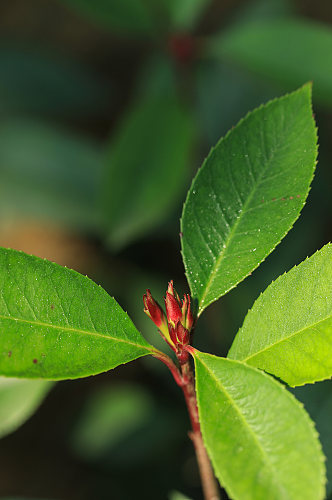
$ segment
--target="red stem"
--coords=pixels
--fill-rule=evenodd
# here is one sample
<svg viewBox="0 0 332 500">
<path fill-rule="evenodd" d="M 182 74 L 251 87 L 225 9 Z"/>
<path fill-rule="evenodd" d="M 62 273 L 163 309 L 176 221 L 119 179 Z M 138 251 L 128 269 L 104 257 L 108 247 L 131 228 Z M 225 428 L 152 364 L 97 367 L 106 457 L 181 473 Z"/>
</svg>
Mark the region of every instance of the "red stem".
<svg viewBox="0 0 332 500">
<path fill-rule="evenodd" d="M 203 440 L 200 427 L 193 371 L 189 360 L 182 364 L 180 362 L 180 370 L 168 356 L 160 352 L 154 354 L 154 356 L 165 364 L 170 369 L 175 381 L 182 389 L 186 403 L 193 431 L 189 432 L 189 436 L 193 443 L 195 450 L 200 473 L 203 491 L 205 500 L 220 500 L 219 488 L 216 481 L 210 460 L 207 453 Z M 191 352 L 189 345 L 187 351 Z"/>
</svg>

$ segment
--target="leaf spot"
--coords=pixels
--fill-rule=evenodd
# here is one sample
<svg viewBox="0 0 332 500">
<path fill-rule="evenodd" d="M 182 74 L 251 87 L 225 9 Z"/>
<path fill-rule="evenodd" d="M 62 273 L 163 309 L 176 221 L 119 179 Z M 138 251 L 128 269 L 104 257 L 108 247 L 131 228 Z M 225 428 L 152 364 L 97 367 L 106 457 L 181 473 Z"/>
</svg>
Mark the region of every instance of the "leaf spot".
<svg viewBox="0 0 332 500">
<path fill-rule="evenodd" d="M 12 351 L 9 351 L 8 353 L 8 357 L 11 357 L 12 355 Z"/>
</svg>

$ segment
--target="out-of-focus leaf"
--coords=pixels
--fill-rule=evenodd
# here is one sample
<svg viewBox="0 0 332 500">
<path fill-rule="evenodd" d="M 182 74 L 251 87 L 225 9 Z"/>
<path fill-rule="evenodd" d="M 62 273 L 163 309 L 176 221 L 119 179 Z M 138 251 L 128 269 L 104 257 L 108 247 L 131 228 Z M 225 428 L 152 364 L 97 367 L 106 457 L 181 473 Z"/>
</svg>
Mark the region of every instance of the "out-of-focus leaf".
<svg viewBox="0 0 332 500">
<path fill-rule="evenodd" d="M 153 402 L 146 390 L 138 385 L 130 384 L 125 385 L 101 389 L 90 397 L 77 424 L 72 437 L 72 447 L 78 455 L 89 460 L 95 460 L 101 458 L 124 439 L 140 429 L 146 422 L 150 420 L 153 409 Z"/>
<path fill-rule="evenodd" d="M 266 21 L 285 18 L 289 18 L 294 12 L 294 4 L 289 0 L 269 0 L 268 2 L 265 0 L 252 0 L 239 6 L 239 8 L 235 10 L 235 16 L 232 20 L 232 30 L 235 26 L 248 24 L 250 22 L 268 22 Z"/>
<path fill-rule="evenodd" d="M 153 347 L 149 345 L 137 330 L 127 314 L 122 310 L 113 297 L 109 296 L 104 290 L 89 279 L 74 271 L 42 259 L 13 250 L 0 249 L 0 374 L 25 378 L 41 378 L 58 380 L 83 377 L 103 372 L 122 364 L 154 352 Z"/>
<path fill-rule="evenodd" d="M 316 424 L 317 428 L 327 460 L 326 466 L 327 470 L 327 477 L 328 481 L 327 486 L 327 496 L 332 495 L 332 438 L 331 427 L 332 405 L 332 385 L 331 381 L 324 381 L 312 385 L 308 385 L 293 389 L 293 393 L 304 405 Z"/>
<path fill-rule="evenodd" d="M 30 113 L 47 116 L 89 116 L 104 113 L 109 110 L 110 92 L 110 85 L 101 81 L 87 68 L 77 62 L 52 53 L 43 52 L 34 48 L 22 48 L 5 45 L 0 48 L 0 110 L 1 114 L 18 113 Z"/>
<path fill-rule="evenodd" d="M 269 22 L 249 23 L 246 27 L 242 25 L 226 33 L 212 44 L 212 53 L 233 61 L 262 76 L 284 85 L 288 89 L 299 85 L 305 81 L 314 80 L 314 98 L 328 105 L 332 105 L 332 73 L 329 69 L 332 65 L 332 29 L 327 26 L 303 20 L 278 20 Z"/>
<path fill-rule="evenodd" d="M 235 338 L 228 357 L 242 361 L 267 371 L 293 386 L 311 383 L 332 377 L 332 245 L 329 244 L 287 273 L 281 276 L 266 289 L 257 300 L 245 319 L 244 323 Z"/>
<path fill-rule="evenodd" d="M 177 491 L 172 491 L 169 496 L 169 500 L 191 500 L 190 498 Z"/>
<path fill-rule="evenodd" d="M 325 474 L 324 459 L 318 437 L 313 424 L 305 410 L 283 385 L 261 371 L 239 362 L 217 357 L 194 350 L 198 406 L 203 438 L 217 476 L 233 500 L 264 500 L 268 499 L 307 500 L 323 500 L 325 491 Z"/>
<path fill-rule="evenodd" d="M 306 85 L 295 92 L 270 102 L 250 113 L 213 148 L 193 181 L 184 206 L 181 223 L 183 260 L 192 295 L 198 302 L 198 314 L 241 281 L 263 261 L 287 233 L 297 219 L 306 199 L 314 171 L 317 152 L 317 139 L 311 106 L 311 87 Z"/>
<path fill-rule="evenodd" d="M 92 20 L 116 33 L 127 35 L 144 35 L 154 33 L 156 30 L 154 25 L 153 12 L 150 7 L 148 1 L 144 0 L 62 0 L 66 4 L 81 13 L 90 20 Z"/>
<path fill-rule="evenodd" d="M 0 377 L 0 438 L 14 431 L 28 419 L 36 410 L 53 385 L 51 381 L 37 380 L 28 380 Z"/>
<path fill-rule="evenodd" d="M 31 216 L 52 219 L 80 229 L 95 229 L 98 224 L 98 214 L 96 197 L 99 184 L 102 165 L 102 149 L 96 144 L 84 137 L 80 137 L 43 122 L 24 119 L 11 119 L 0 124 L 0 217 Z"/>
<path fill-rule="evenodd" d="M 103 185 L 102 205 L 104 224 L 107 239 L 111 246 L 118 248 L 140 236 L 167 217 L 178 201 L 187 177 L 187 170 L 193 135 L 193 126 L 189 116 L 176 99 L 170 97 L 164 98 L 143 99 L 127 116 L 119 132 L 111 144 L 106 167 Z"/>
<path fill-rule="evenodd" d="M 247 111 L 259 106 L 262 102 L 266 102 L 277 95 L 277 90 L 270 85 L 253 76 L 246 71 L 233 67 L 233 66 L 214 59 L 199 61 L 195 69 L 195 77 L 194 81 L 196 90 L 196 105 L 198 120 L 200 126 L 201 132 L 206 138 L 210 146 L 214 145 L 222 135 L 223 135 L 245 115 Z"/>
<path fill-rule="evenodd" d="M 168 11 L 170 18 L 170 23 L 172 28 L 176 30 L 189 30 L 194 28 L 199 19 L 199 17 L 209 5 L 211 2 L 211 0 L 163 0 Z"/>
</svg>

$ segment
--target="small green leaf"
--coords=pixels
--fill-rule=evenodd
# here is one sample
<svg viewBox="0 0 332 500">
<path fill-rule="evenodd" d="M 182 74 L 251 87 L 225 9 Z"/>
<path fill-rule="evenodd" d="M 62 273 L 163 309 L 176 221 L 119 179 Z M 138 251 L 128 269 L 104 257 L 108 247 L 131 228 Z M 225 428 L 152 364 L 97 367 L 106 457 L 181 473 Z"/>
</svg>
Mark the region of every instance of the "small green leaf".
<svg viewBox="0 0 332 500">
<path fill-rule="evenodd" d="M 223 35 L 212 44 L 212 52 L 230 60 L 238 63 L 252 71 L 269 79 L 290 87 L 300 85 L 303 81 L 314 80 L 314 97 L 327 104 L 332 104 L 332 72 L 326 69 L 332 67 L 332 31 L 330 27 L 306 20 L 289 19 L 259 22 L 251 22 L 246 25 L 241 25 Z"/>
<path fill-rule="evenodd" d="M 45 260 L 13 250 L 0 249 L 0 374 L 13 377 L 58 379 L 79 378 L 109 370 L 121 364 L 154 352 L 153 348 L 148 344 L 136 329 L 128 316 L 120 307 L 102 288 L 78 273 Z"/>
<path fill-rule="evenodd" d="M 243 325 L 237 334 L 228 355 L 229 358 L 240 360 L 264 370 L 280 378 L 292 386 L 302 385 L 332 377 L 332 245 L 328 244 L 312 256 L 272 283 L 257 300 L 246 317 Z"/>
<path fill-rule="evenodd" d="M 106 28 L 119 34 L 132 35 L 145 35 L 155 31 L 152 12 L 148 4 L 145 0 L 64 0 L 62 1 L 75 9 L 89 19 L 95 21 Z"/>
<path fill-rule="evenodd" d="M 203 438 L 217 476 L 231 498 L 235 500 L 322 500 L 324 496 L 325 473 L 324 460 L 317 434 L 312 422 L 300 403 L 278 382 L 263 372 L 248 366 L 240 362 L 205 354 L 195 350 L 196 384 L 200 419 Z"/>
<path fill-rule="evenodd" d="M 155 96 L 139 102 L 126 118 L 117 136 L 110 147 L 110 152 L 105 169 L 105 177 L 103 183 L 103 198 L 102 203 L 104 224 L 110 245 L 119 248 L 147 231 L 173 210 L 184 188 L 193 136 L 193 129 L 191 120 L 178 101 L 172 97 L 161 98 Z"/>
<path fill-rule="evenodd" d="M 14 431 L 28 419 L 36 410 L 53 385 L 52 382 L 41 380 L 29 380 L 10 378 L 0 377 L 0 438 Z"/>
<path fill-rule="evenodd" d="M 317 152 L 317 138 L 311 107 L 311 85 L 306 85 L 295 92 L 270 102 L 250 113 L 213 148 L 193 181 L 184 206 L 181 224 L 183 260 L 192 295 L 198 302 L 198 314 L 242 280 L 261 263 L 287 233 L 297 219 L 306 199 L 313 174 Z"/>
</svg>

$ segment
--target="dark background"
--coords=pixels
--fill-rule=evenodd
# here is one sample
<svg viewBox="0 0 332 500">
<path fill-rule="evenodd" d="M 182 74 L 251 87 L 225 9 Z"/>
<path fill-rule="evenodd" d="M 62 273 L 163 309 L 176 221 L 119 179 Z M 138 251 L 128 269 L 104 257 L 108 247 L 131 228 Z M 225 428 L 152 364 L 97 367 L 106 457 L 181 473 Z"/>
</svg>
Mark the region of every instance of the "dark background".
<svg viewBox="0 0 332 500">
<path fill-rule="evenodd" d="M 107 21 L 107 2 L 101 2 L 97 14 L 82 9 L 79 1 L 33 0 L 0 0 L 0 245 L 23 250 L 73 268 L 88 275 L 113 295 L 151 342 L 159 346 L 156 332 L 143 313 L 142 296 L 148 286 L 160 301 L 169 280 L 173 278 L 180 294 L 187 290 L 181 258 L 178 232 L 182 204 L 191 179 L 212 145 L 242 116 L 259 104 L 305 83 L 269 78 L 231 60 L 225 61 L 207 54 L 208 41 L 215 35 L 225 33 L 238 23 L 254 20 L 262 23 L 289 16 L 296 19 L 322 22 L 331 33 L 332 5 L 324 0 L 308 1 L 208 1 L 194 24 L 175 27 L 165 18 L 161 0 L 150 3 L 156 19 L 150 34 L 134 20 L 126 25 Z M 0 446 L 0 496 L 67 500 L 104 499 L 168 499 L 172 491 L 180 491 L 195 499 L 202 498 L 192 446 L 186 435 L 189 425 L 181 395 L 165 368 L 152 360 L 138 360 L 111 372 L 87 379 L 57 383 L 33 417 L 14 433 L 2 439 Z M 117 241 L 115 227 L 102 212 L 107 194 L 101 180 L 112 161 L 112 153 L 133 109 L 154 94 L 162 96 L 173 93 L 190 118 L 194 132 L 184 164 L 181 184 L 171 192 L 165 210 L 124 241 Z M 331 100 L 322 98 L 308 67 L 307 74 L 314 84 L 314 108 L 320 136 L 319 163 L 307 204 L 293 230 L 254 274 L 205 312 L 196 334 L 195 345 L 218 355 L 225 355 L 245 314 L 258 295 L 271 281 L 326 243 L 330 237 L 330 216 L 332 139 L 332 85 L 330 89 Z M 327 382 L 295 391 L 317 421 L 326 455 L 332 460 L 332 445 L 327 423 L 331 417 L 331 383 Z M 121 204 L 117 205 L 116 218 L 121 221 L 125 211 L 131 209 L 141 166 L 137 157 Z M 332 74 L 331 58 L 326 64 L 326 72 Z M 114 196 L 118 186 L 111 186 L 109 196 Z M 153 204 L 158 205 L 158 187 Z M 151 211 L 151 202 L 146 201 L 146 210 Z"/>
</svg>

